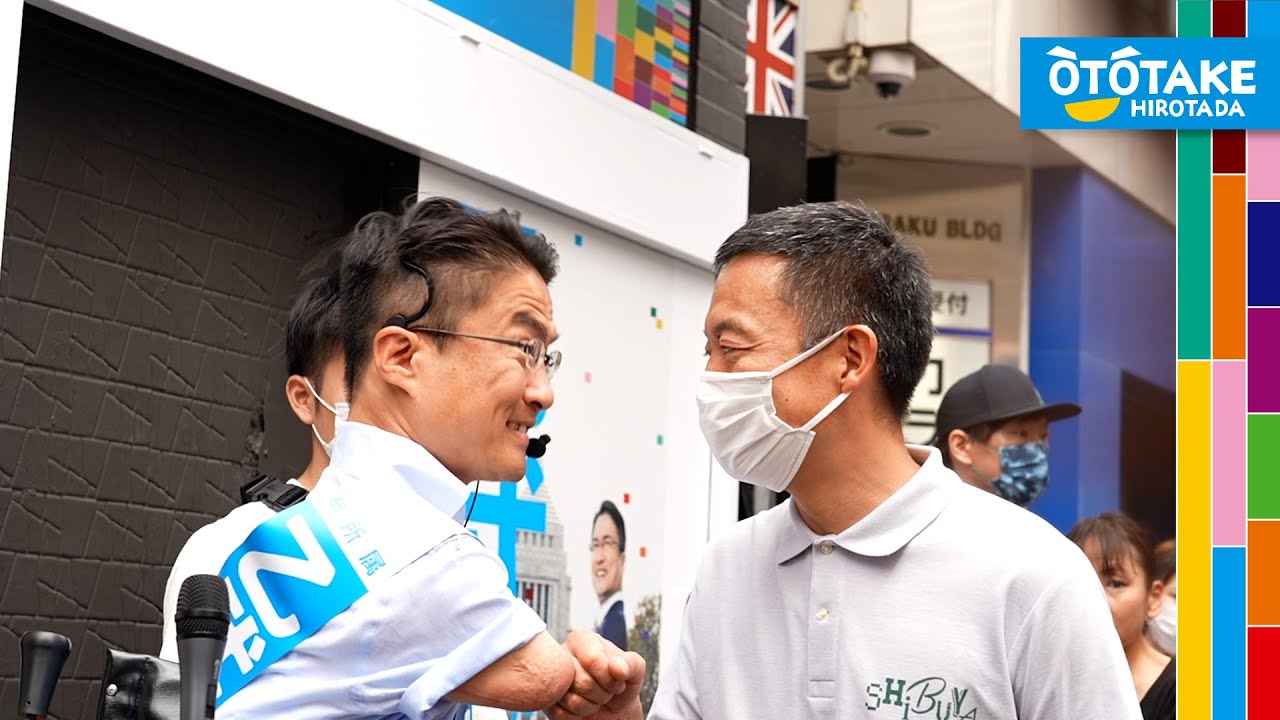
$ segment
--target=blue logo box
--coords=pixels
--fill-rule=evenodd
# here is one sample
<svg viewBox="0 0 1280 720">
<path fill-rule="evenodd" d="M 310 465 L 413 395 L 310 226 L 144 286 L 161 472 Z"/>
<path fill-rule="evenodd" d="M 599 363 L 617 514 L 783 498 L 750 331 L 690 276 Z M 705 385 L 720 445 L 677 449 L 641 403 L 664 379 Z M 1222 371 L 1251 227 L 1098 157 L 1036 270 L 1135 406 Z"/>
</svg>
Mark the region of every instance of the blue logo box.
<svg viewBox="0 0 1280 720">
<path fill-rule="evenodd" d="M 1239 38 L 1022 38 L 1020 44 L 1021 99 L 1020 120 L 1022 129 L 1280 129 L 1280 43 L 1261 39 Z"/>
</svg>

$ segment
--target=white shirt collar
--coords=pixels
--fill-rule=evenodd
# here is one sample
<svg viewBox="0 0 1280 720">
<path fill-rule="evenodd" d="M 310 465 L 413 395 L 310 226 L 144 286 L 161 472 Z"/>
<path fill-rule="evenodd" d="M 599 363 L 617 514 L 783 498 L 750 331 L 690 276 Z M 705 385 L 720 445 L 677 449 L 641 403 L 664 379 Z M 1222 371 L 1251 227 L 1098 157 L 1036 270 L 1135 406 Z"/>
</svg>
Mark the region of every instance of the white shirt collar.
<svg viewBox="0 0 1280 720">
<path fill-rule="evenodd" d="M 897 552 L 933 522 L 954 496 L 961 482 L 957 476 L 943 465 L 939 449 L 929 446 L 906 445 L 910 455 L 921 467 L 906 484 L 859 521 L 841 533 L 829 538 L 832 542 L 850 552 L 863 556 L 884 557 Z M 779 564 L 790 560 L 821 537 L 806 525 L 792 499 L 788 499 L 776 548 L 776 559 Z"/>
<path fill-rule="evenodd" d="M 596 628 L 601 627 L 608 613 L 614 605 L 624 601 L 622 590 L 619 590 L 610 595 L 599 607 L 596 619 Z"/>
<path fill-rule="evenodd" d="M 368 477 L 370 468 L 379 468 L 382 479 L 402 482 L 442 512 L 461 523 L 469 493 L 467 486 L 423 447 L 406 437 L 366 424 L 348 421 L 341 426 L 334 439 L 330 466 L 358 478 Z"/>
</svg>

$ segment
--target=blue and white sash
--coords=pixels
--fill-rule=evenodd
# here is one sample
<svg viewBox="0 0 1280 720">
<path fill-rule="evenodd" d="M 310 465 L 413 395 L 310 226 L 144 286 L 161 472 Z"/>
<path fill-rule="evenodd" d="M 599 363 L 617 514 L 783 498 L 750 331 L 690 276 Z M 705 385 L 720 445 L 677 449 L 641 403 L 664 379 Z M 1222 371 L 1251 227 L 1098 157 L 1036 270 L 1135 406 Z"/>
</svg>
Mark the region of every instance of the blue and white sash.
<svg viewBox="0 0 1280 720">
<path fill-rule="evenodd" d="M 228 558 L 219 574 L 227 582 L 232 618 L 219 680 L 217 703 L 219 707 L 266 669 L 374 588 L 459 531 L 455 523 L 420 496 L 398 483 L 371 483 L 354 493 L 339 482 L 323 482 L 304 500 L 273 515 L 258 525 Z"/>
</svg>

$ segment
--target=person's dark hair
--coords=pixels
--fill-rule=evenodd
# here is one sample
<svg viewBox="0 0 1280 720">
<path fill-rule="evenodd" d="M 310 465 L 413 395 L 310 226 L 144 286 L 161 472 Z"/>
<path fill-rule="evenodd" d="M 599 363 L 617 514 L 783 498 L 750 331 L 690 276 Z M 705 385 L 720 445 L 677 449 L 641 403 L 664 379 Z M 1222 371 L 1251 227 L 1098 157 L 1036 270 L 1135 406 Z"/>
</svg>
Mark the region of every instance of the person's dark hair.
<svg viewBox="0 0 1280 720">
<path fill-rule="evenodd" d="M 1155 556 L 1153 551 L 1154 543 L 1151 533 L 1139 523 L 1122 512 L 1114 511 L 1081 520 L 1071 529 L 1067 537 L 1083 549 L 1087 541 L 1094 540 L 1098 543 L 1103 563 L 1103 573 L 1118 572 L 1127 558 L 1131 559 L 1137 569 L 1144 574 L 1146 588 L 1150 589 L 1155 581 L 1161 579 L 1157 574 Z"/>
<path fill-rule="evenodd" d="M 321 388 L 324 365 L 342 351 L 341 321 L 339 307 L 339 279 L 336 272 L 330 272 L 305 282 L 290 311 L 286 326 L 286 355 L 287 371 L 289 375 L 299 375 L 310 379 L 318 392 Z"/>
<path fill-rule="evenodd" d="M 1003 423 L 982 423 L 968 428 L 959 428 L 977 442 L 983 443 L 987 442 Z M 941 452 L 943 463 L 947 468 L 954 469 L 949 446 L 949 438 L 950 432 L 945 436 L 940 436 L 936 441 L 936 446 Z"/>
<path fill-rule="evenodd" d="M 797 205 L 754 216 L 719 247 L 713 264 L 717 275 L 736 257 L 755 254 L 780 257 L 788 263 L 781 279 L 780 299 L 794 309 L 801 320 L 805 350 L 847 325 L 866 324 L 876 335 L 880 346 L 877 355 L 881 382 L 893 410 L 900 420 L 906 417 L 910 400 L 927 367 L 933 338 L 931 284 L 925 257 L 890 227 L 881 214 L 863 206 L 842 202 Z"/>
<path fill-rule="evenodd" d="M 1155 554 L 1155 579 L 1159 580 L 1167 584 L 1176 572 L 1176 548 L 1170 548 Z"/>
<path fill-rule="evenodd" d="M 452 199 L 437 197 L 416 202 L 398 216 L 382 211 L 365 216 L 349 236 L 342 256 L 341 281 L 342 338 L 346 359 L 346 384 L 352 396 L 371 353 L 373 336 L 397 314 L 407 323 L 453 331 L 463 316 L 486 301 L 493 280 L 501 274 L 530 268 L 549 284 L 557 272 L 558 254 L 544 236 L 522 229 L 515 217 L 504 210 L 490 213 L 471 209 Z M 450 336 L 432 333 L 430 339 L 443 349 L 456 339 Z"/>
<path fill-rule="evenodd" d="M 618 530 L 618 538 L 619 552 L 625 552 L 626 540 L 626 534 L 624 521 L 619 510 L 613 502 L 606 500 L 601 504 L 600 508 L 593 518 L 593 525 L 601 515 L 609 515 L 613 521 Z"/>
</svg>

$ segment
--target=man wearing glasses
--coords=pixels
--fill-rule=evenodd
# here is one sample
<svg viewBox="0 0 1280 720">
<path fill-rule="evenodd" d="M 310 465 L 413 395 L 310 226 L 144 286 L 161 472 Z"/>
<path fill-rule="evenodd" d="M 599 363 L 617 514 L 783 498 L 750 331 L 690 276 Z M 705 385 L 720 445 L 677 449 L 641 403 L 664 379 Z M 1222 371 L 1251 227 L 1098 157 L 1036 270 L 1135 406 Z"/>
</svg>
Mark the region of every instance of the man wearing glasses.
<svg viewBox="0 0 1280 720">
<path fill-rule="evenodd" d="M 591 556 L 591 581 L 600 603 L 599 610 L 595 626 L 596 632 L 622 650 L 627 650 L 627 630 L 622 589 L 622 581 L 626 558 L 625 554 L 626 538 L 625 523 L 615 503 L 605 500 L 595 516 L 590 546 Z"/>
<path fill-rule="evenodd" d="M 547 284 L 556 274 L 557 254 L 544 237 L 523 232 L 508 213 L 476 213 L 449 199 L 435 198 L 419 202 L 399 217 L 377 212 L 360 221 L 343 248 L 340 289 L 341 321 L 350 413 L 333 441 L 331 463 L 306 501 L 277 515 L 276 527 L 260 526 L 222 569 L 232 596 L 232 629 L 220 679 L 219 718 L 333 718 L 374 717 L 453 718 L 468 704 L 522 711 L 546 709 L 555 720 L 572 716 L 637 717 L 645 663 L 637 654 L 622 652 L 594 633 L 573 633 L 564 647 L 553 640 L 534 611 L 509 593 L 506 567 L 464 527 L 469 483 L 482 480 L 516 482 L 524 475 L 529 428 L 554 399 L 550 382 L 561 356 L 547 348 L 558 338 Z"/>
</svg>

